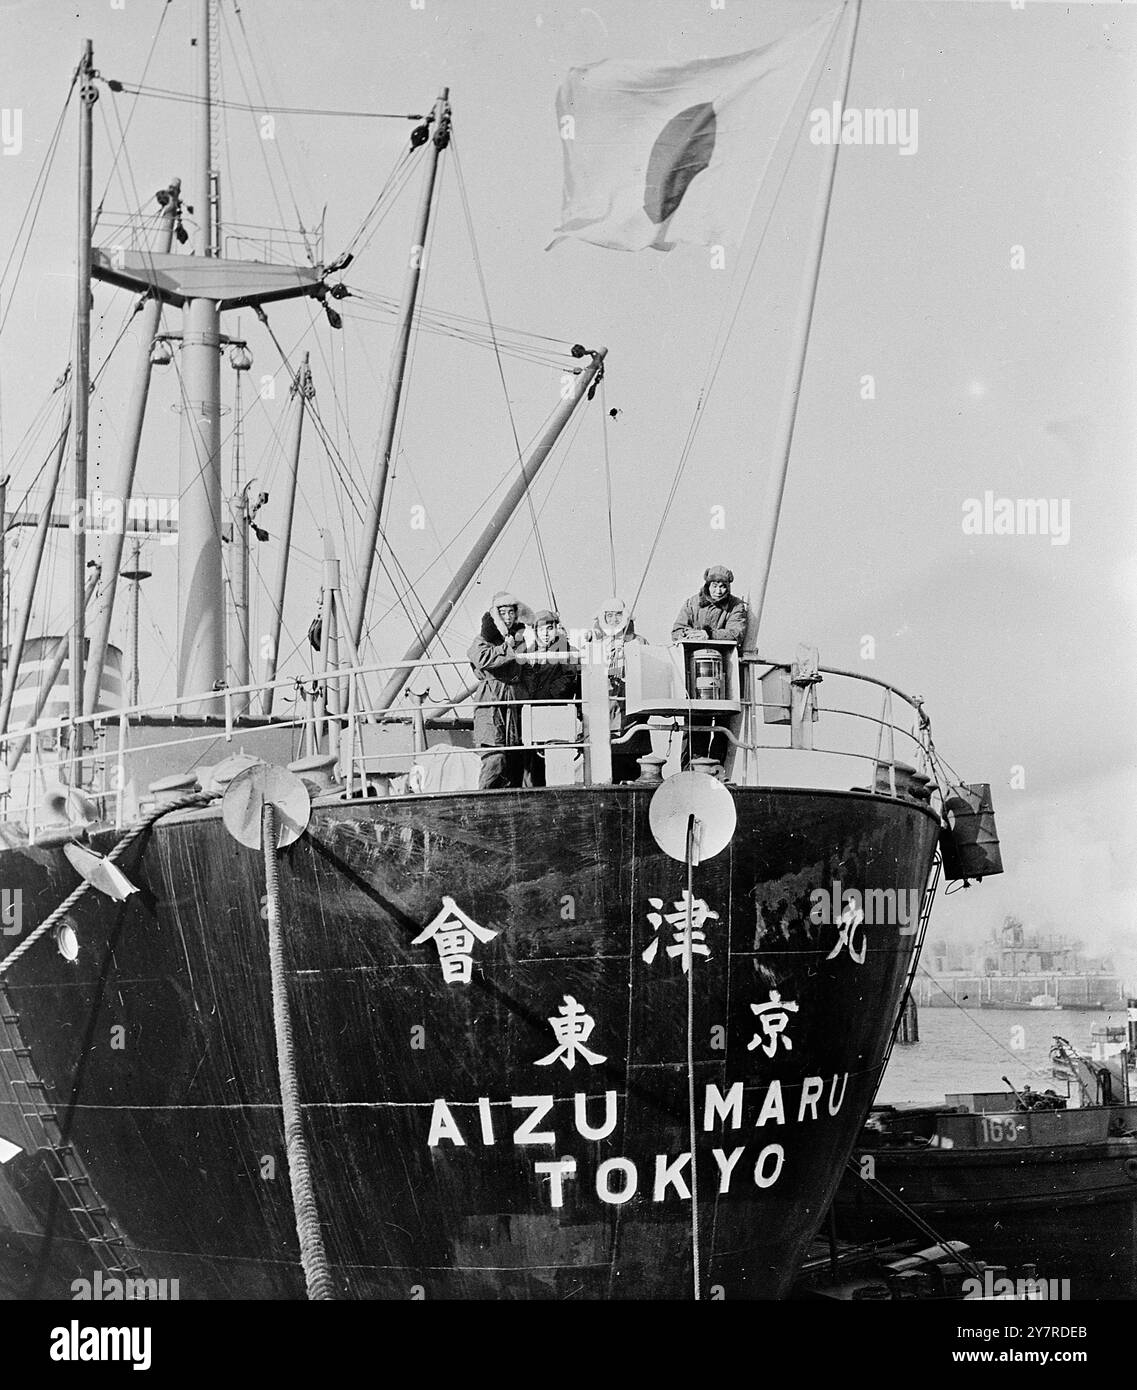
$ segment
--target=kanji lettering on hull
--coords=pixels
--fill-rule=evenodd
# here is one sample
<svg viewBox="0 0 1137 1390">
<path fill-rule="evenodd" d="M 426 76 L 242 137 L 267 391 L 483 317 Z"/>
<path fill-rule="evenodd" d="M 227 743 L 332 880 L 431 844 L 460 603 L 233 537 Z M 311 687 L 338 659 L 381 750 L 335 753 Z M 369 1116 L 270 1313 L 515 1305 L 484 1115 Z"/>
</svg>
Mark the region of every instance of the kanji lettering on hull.
<svg viewBox="0 0 1137 1390">
<path fill-rule="evenodd" d="M 673 903 L 673 911 L 663 913 L 664 899 L 652 897 L 647 900 L 652 910 L 646 917 L 658 934 L 641 955 L 645 963 L 652 964 L 657 955 L 660 939 L 659 933 L 665 922 L 672 930 L 673 943 L 667 947 L 666 953 L 669 958 L 681 957 L 683 973 L 689 972 L 694 955 L 709 957 L 711 953 L 707 941 L 705 927 L 708 922 L 719 920 L 719 916 L 703 899 L 692 899 L 685 888 L 681 899 Z"/>
<path fill-rule="evenodd" d="M 760 1048 L 769 1058 L 773 1058 L 780 1044 L 787 1050 L 792 1050 L 793 1044 L 786 1031 L 792 1013 L 798 1012 L 799 1006 L 796 1002 L 788 1001 L 783 1002 L 779 992 L 771 989 L 768 1002 L 761 1004 L 750 1004 L 750 1010 L 757 1016 L 762 1033 L 755 1033 L 748 1044 L 748 1052 Z"/>
<path fill-rule="evenodd" d="M 558 1010 L 559 1016 L 550 1017 L 549 1021 L 558 1043 L 557 1049 L 537 1061 L 534 1065 L 545 1066 L 559 1060 L 569 1069 L 573 1069 L 578 1054 L 591 1066 L 606 1062 L 606 1057 L 591 1050 L 584 1045 L 595 1029 L 595 1021 L 572 996 L 566 995 Z"/>
<path fill-rule="evenodd" d="M 863 964 L 865 959 L 867 944 L 864 928 L 865 915 L 859 904 L 850 900 L 846 905 L 839 919 L 835 924 L 838 932 L 838 939 L 826 959 L 831 960 L 838 956 L 843 949 L 847 947 L 850 958 L 857 965 Z M 859 950 L 856 946 L 859 932 Z"/>
<path fill-rule="evenodd" d="M 443 981 L 449 984 L 470 984 L 473 961 L 472 951 L 476 942 L 486 943 L 498 935 L 497 931 L 482 927 L 471 918 L 448 896 L 443 896 L 441 909 L 436 916 L 410 944 L 417 945 L 433 939 L 437 948 L 442 967 Z"/>
</svg>

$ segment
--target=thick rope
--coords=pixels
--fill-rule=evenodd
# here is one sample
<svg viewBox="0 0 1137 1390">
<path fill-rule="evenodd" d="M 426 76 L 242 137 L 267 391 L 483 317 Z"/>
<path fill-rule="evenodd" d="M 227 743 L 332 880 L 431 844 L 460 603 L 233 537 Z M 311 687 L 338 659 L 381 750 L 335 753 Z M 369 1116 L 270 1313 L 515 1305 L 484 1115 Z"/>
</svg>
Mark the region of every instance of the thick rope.
<svg viewBox="0 0 1137 1390">
<path fill-rule="evenodd" d="M 194 793 L 165 803 L 151 810 L 132 825 L 106 856 L 109 861 L 116 862 L 140 835 L 161 817 L 176 810 L 203 805 L 212 799 L 208 794 Z M 92 885 L 85 878 L 43 922 L 38 925 L 26 939 L 0 962 L 0 979 L 42 937 L 52 930 Z"/>
<path fill-rule="evenodd" d="M 273 1014 L 283 1121 L 295 1221 L 309 1301 L 334 1301 L 335 1293 L 322 1236 L 299 1097 L 280 919 L 275 807 L 266 800 L 262 815 L 262 843 L 264 856 Z"/>
</svg>

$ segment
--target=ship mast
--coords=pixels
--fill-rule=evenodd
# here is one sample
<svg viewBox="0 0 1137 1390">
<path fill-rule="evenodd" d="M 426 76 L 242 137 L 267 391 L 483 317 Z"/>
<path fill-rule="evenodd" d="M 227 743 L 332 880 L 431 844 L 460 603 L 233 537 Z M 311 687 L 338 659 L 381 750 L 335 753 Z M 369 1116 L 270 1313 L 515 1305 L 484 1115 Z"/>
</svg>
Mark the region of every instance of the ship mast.
<svg viewBox="0 0 1137 1390">
<path fill-rule="evenodd" d="M 73 408 L 73 398 L 67 394 L 51 477 L 43 507 L 37 520 L 27 581 L 22 603 L 17 608 L 13 634 L 9 644 L 8 660 L 0 703 L 0 733 L 7 733 L 15 689 L 23 656 L 32 607 L 39 587 L 39 577 L 48 533 L 53 523 L 53 510 L 68 444 Z M 71 369 L 69 365 L 55 389 L 68 385 Z"/>
<path fill-rule="evenodd" d="M 125 423 L 118 475 L 114 495 L 121 504 L 124 525 L 111 531 L 104 554 L 104 587 L 93 620 L 84 694 L 85 714 L 94 713 L 101 686 L 117 584 L 121 566 L 128 510 L 133 491 L 151 374 L 153 341 L 159 327 L 162 305 L 157 295 L 149 294 L 138 315 L 138 347 Z M 166 189 L 157 194 L 162 220 L 157 242 L 157 251 L 163 255 L 171 250 L 176 229 L 180 224 L 180 180 L 174 179 Z"/>
<path fill-rule="evenodd" d="M 439 156 L 449 143 L 451 114 L 448 100 L 449 88 L 445 86 L 435 104 L 432 117 L 434 129 L 427 155 L 427 164 L 411 247 L 409 253 L 377 450 L 376 467 L 357 567 L 357 587 L 350 631 L 357 651 L 361 651 L 373 568 L 378 544 L 381 517 L 405 373 L 414 311 L 420 282 Z"/>
<path fill-rule="evenodd" d="M 80 157 L 79 162 L 77 299 L 73 411 L 74 445 L 72 479 L 72 603 L 69 648 L 70 785 L 78 786 L 82 779 L 82 727 L 75 722 L 83 715 L 86 588 L 86 531 L 91 275 L 92 154 L 92 108 L 99 95 L 94 83 L 92 40 L 85 40 L 79 68 Z"/>
<path fill-rule="evenodd" d="M 315 398 L 308 357 L 306 353 L 290 387 L 290 398 L 294 402 L 292 427 L 288 436 L 288 472 L 286 477 L 279 561 L 273 596 L 270 638 L 261 713 L 271 717 L 274 700 L 274 685 L 277 675 L 291 543 L 302 435 L 306 403 Z"/>
<path fill-rule="evenodd" d="M 196 46 L 198 91 L 194 159 L 186 194 L 196 222 L 191 256 L 159 251 L 94 251 L 91 266 L 94 277 L 181 309 L 181 434 L 179 465 L 177 690 L 183 715 L 195 717 L 219 714 L 218 690 L 225 680 L 225 626 L 220 429 L 220 352 L 226 340 L 219 329 L 222 311 L 307 296 L 323 300 L 329 292 L 325 276 L 343 265 L 310 267 L 222 258 L 219 201 L 215 196 L 216 171 L 211 168 L 212 110 L 210 0 L 199 0 Z"/>
<path fill-rule="evenodd" d="M 184 301 L 181 357 L 182 425 L 179 456 L 178 637 L 178 696 L 202 694 L 224 678 L 224 595 L 222 585 L 220 431 L 220 313 L 217 301 L 203 294 Z M 192 235 L 194 257 L 212 258 L 217 242 L 211 207 L 211 152 L 212 114 L 210 0 L 199 0 L 197 47 L 198 89 L 194 157 L 187 193 L 197 222 Z M 186 714 L 215 713 L 217 702 L 205 699 L 183 708 Z"/>
</svg>

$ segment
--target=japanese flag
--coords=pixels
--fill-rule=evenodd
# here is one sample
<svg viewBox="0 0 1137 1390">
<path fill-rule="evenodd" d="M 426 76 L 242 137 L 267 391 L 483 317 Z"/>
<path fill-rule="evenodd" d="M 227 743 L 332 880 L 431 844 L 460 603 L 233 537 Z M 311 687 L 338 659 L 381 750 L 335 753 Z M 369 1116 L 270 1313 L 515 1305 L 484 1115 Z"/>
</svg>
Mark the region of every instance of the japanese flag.
<svg viewBox="0 0 1137 1390">
<path fill-rule="evenodd" d="M 557 111 L 566 164 L 562 223 L 550 247 L 570 235 L 614 250 L 670 249 L 678 243 L 738 245 L 774 149 L 814 63 L 832 35 L 841 9 L 834 9 L 810 25 L 764 47 L 723 57 L 665 64 L 617 58 L 573 69 L 558 92 Z"/>
</svg>

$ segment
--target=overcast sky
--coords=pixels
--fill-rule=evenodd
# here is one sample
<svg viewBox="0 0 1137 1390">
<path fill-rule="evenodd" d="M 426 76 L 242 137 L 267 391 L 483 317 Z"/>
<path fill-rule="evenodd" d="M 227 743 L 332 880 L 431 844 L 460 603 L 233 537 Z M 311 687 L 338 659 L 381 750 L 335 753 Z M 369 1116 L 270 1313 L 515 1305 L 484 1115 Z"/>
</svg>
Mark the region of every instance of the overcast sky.
<svg viewBox="0 0 1137 1390">
<path fill-rule="evenodd" d="M 926 698 L 940 749 L 967 779 L 992 782 L 1008 874 L 940 904 L 935 930 L 986 931 L 1012 909 L 1029 922 L 1125 947 L 1134 927 L 1134 466 L 1134 152 L 1137 21 L 1129 5 L 865 0 L 848 104 L 917 111 L 918 149 L 846 147 L 841 152 L 794 451 L 760 649 L 779 658 L 808 640 L 829 665 L 867 670 Z M 637 590 L 723 319 L 738 315 L 636 611 L 639 630 L 660 640 L 709 562 L 731 564 L 742 592 L 755 580 L 754 524 L 767 502 L 775 423 L 799 293 L 801 256 L 824 153 L 804 135 L 745 293 L 757 232 L 720 270 L 702 247 L 626 255 L 571 241 L 544 251 L 560 216 L 562 157 L 553 100 L 568 67 L 613 56 L 682 60 L 755 48 L 832 9 L 831 0 L 536 3 L 525 0 L 333 0 L 223 3 L 221 89 L 231 102 L 423 112 L 443 84 L 451 86 L 457 150 L 446 155 L 423 298 L 430 307 L 479 318 L 485 314 L 456 171 L 461 169 L 492 312 L 500 325 L 610 349 L 606 387 L 620 594 Z M 86 36 L 103 76 L 175 91 L 193 90 L 189 40 L 196 5 L 149 0 L 1 3 L 0 106 L 21 112 L 23 149 L 0 159 L 0 254 L 8 257 Z M 418 337 L 387 532 L 400 562 L 419 576 L 509 469 L 514 436 L 492 353 L 426 333 Z M 268 142 L 255 115 L 229 110 L 222 121 L 224 215 L 236 223 L 324 225 L 328 259 L 347 243 L 392 170 L 407 137 L 408 123 L 278 115 Z M 0 404 L 5 459 L 18 502 L 46 451 L 46 433 L 18 448 L 71 350 L 76 127 L 72 108 L 0 343 Z M 342 335 L 301 306 L 268 308 L 288 351 L 310 350 L 321 413 L 359 480 L 369 471 L 392 332 L 366 304 L 347 299 Z M 601 414 L 595 407 L 537 489 L 542 538 L 559 608 L 570 627 L 588 621 L 609 590 Z M 96 196 L 107 187 L 105 229 L 190 165 L 193 106 L 107 93 L 96 107 Z M 316 612 L 320 521 L 326 516 L 352 576 L 356 526 L 313 433 L 304 449 L 286 656 Z M 537 607 L 549 600 L 524 510 L 453 627 L 452 649 L 463 651 L 490 594 L 507 583 Z M 985 494 L 1069 503 L 1069 540 L 964 534 L 964 505 Z M 172 694 L 174 551 L 148 545 L 144 697 Z M 397 296 L 417 186 L 409 185 L 345 278 L 354 291 Z M 176 383 L 156 377 L 139 480 L 153 494 L 176 492 Z M 115 463 L 130 354 L 119 351 L 92 408 L 92 479 L 106 478 Z M 559 371 L 503 359 L 518 436 L 528 441 L 557 401 Z M 246 414 L 244 447 L 258 485 L 277 497 L 284 389 Z M 129 297 L 96 288 L 96 364 L 122 329 Z M 239 317 L 256 357 L 244 401 L 280 361 L 248 311 Z M 66 565 L 59 556 L 34 620 L 63 622 Z M 408 629 L 397 613 L 375 629 L 383 654 L 401 656 Z M 429 606 L 449 575 L 444 562 L 427 572 L 419 591 Z M 129 120 L 129 159 L 110 160 Z M 818 88 L 822 105 L 835 99 L 832 72 Z M 266 630 L 268 605 L 258 600 L 253 632 Z M 375 613 L 395 603 L 383 577 Z M 412 529 L 412 507 L 423 503 L 427 529 Z M 275 535 L 273 500 L 258 519 Z M 271 541 L 255 557 L 272 574 Z"/>
</svg>

